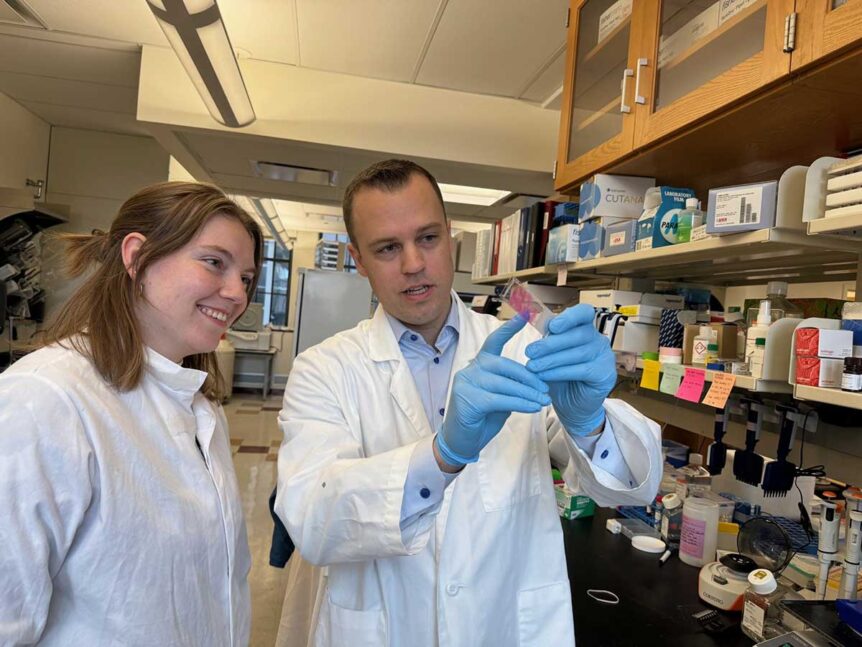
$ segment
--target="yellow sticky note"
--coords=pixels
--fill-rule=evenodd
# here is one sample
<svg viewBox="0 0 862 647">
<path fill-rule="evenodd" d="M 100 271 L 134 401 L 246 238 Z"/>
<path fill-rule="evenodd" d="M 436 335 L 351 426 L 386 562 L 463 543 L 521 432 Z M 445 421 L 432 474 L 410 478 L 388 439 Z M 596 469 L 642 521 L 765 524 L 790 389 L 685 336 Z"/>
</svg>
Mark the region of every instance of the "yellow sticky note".
<svg viewBox="0 0 862 647">
<path fill-rule="evenodd" d="M 718 408 L 724 408 L 735 382 L 736 375 L 720 372 L 714 372 L 712 384 L 702 402 L 705 404 Z"/>
<path fill-rule="evenodd" d="M 661 365 L 659 361 L 653 360 L 644 360 L 644 366 L 640 384 L 642 388 L 658 391 L 659 387 L 659 373 Z"/>
</svg>

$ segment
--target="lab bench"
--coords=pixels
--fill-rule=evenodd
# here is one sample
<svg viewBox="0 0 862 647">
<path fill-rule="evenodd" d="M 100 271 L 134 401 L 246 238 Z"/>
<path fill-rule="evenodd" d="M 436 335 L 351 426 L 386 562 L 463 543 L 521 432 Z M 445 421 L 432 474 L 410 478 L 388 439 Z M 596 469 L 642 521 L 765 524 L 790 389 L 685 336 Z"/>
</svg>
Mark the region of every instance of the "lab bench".
<svg viewBox="0 0 862 647">
<path fill-rule="evenodd" d="M 684 564 L 675 554 L 660 568 L 659 555 L 637 551 L 623 534 L 613 535 L 605 529 L 606 519 L 617 516 L 615 510 L 597 508 L 594 517 L 570 520 L 561 519 L 572 594 L 576 640 L 578 645 L 594 647 L 641 647 L 655 645 L 684 645 L 688 647 L 734 646 L 749 647 L 753 644 L 736 625 L 717 635 L 706 633 L 692 616 L 695 612 L 711 609 L 698 598 L 698 569 Z M 589 589 L 613 591 L 620 599 L 615 606 L 599 602 L 586 595 Z M 741 614 L 727 614 L 740 621 Z"/>
</svg>

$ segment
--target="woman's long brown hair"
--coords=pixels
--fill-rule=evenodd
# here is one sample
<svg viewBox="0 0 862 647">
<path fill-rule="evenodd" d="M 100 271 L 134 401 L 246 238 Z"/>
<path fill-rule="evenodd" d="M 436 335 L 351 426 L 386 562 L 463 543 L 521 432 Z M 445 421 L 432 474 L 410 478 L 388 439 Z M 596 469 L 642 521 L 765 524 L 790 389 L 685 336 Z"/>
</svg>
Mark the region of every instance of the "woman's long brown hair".
<svg viewBox="0 0 862 647">
<path fill-rule="evenodd" d="M 83 275 L 95 266 L 94 270 L 61 309 L 40 340 L 40 346 L 56 343 L 63 345 L 71 344 L 74 349 L 90 359 L 103 378 L 117 390 L 128 391 L 139 385 L 145 365 L 145 351 L 135 312 L 135 301 L 141 298 L 140 285 L 147 267 L 158 260 L 175 252 L 190 242 L 211 217 L 218 215 L 236 219 L 254 240 L 255 276 L 248 288 L 248 301 L 252 300 L 261 269 L 263 237 L 261 230 L 251 217 L 218 188 L 208 184 L 184 182 L 165 182 L 143 188 L 123 204 L 109 231 L 89 234 L 62 234 L 58 236 L 67 246 L 66 272 L 73 277 Z M 183 366 L 208 372 L 201 390 L 206 397 L 216 401 L 222 398 L 224 391 L 223 381 L 213 352 L 184 357 Z M 121 249 L 122 242 L 129 233 L 139 233 L 147 237 L 135 260 L 135 279 L 131 277 L 123 263 Z"/>
</svg>

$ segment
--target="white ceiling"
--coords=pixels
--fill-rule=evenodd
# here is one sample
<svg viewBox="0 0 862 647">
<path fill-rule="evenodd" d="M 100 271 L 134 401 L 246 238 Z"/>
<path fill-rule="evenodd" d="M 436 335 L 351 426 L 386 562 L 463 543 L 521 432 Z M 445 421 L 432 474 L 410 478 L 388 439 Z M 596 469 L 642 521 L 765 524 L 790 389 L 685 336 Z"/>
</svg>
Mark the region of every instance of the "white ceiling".
<svg viewBox="0 0 862 647">
<path fill-rule="evenodd" d="M 232 44 L 241 57 L 351 75 L 509 98 L 546 106 L 562 86 L 567 0 L 218 0 Z M 48 26 L 48 31 L 6 23 L 0 10 L 0 90 L 52 125 L 150 136 L 153 130 L 136 121 L 141 45 L 169 46 L 145 0 L 24 0 Z M 211 162 L 215 179 L 242 178 L 252 184 L 247 159 L 268 159 L 259 151 L 245 151 L 244 158 L 230 159 L 230 150 L 251 146 L 255 141 L 199 134 L 195 154 Z M 492 177 L 504 169 L 478 169 L 487 186 L 509 187 Z M 341 195 L 290 196 L 335 204 Z M 441 177 L 441 181 L 466 184 L 462 177 Z M 363 161 L 364 151 L 356 151 L 356 165 Z M 279 142 L 257 140 L 269 149 Z M 297 150 L 295 141 L 288 157 L 293 158 Z M 325 151 L 329 157 L 348 153 Z M 301 156 L 311 157 L 307 146 Z"/>
</svg>

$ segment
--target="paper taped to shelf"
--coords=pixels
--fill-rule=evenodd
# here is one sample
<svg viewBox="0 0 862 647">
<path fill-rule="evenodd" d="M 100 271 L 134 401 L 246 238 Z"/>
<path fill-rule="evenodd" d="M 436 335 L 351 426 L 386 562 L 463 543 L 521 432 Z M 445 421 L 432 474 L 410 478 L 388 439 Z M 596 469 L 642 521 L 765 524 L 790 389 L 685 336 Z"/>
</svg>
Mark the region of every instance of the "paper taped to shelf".
<svg viewBox="0 0 862 647">
<path fill-rule="evenodd" d="M 611 33 L 617 27 L 631 15 L 632 5 L 633 0 L 619 0 L 601 14 L 599 19 L 598 36 L 597 44 L 603 42 Z"/>
</svg>

